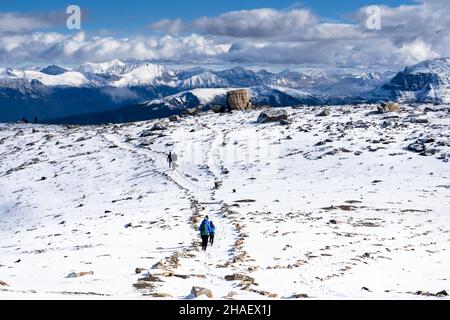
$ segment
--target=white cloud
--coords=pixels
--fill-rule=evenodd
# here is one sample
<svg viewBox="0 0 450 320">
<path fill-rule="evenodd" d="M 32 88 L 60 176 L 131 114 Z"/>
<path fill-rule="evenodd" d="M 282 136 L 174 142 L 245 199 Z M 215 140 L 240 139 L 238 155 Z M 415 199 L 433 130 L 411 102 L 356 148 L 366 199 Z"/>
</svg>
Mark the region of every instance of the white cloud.
<svg viewBox="0 0 450 320">
<path fill-rule="evenodd" d="M 318 18 L 313 15 L 309 10 L 299 9 L 295 9 L 288 11 L 279 11 L 268 8 L 263 9 L 245 10 L 226 13 L 217 17 L 202 17 L 190 22 L 185 22 L 180 19 L 171 20 L 165 19 L 151 25 L 153 29 L 170 33 L 179 33 L 189 31 L 193 31 L 208 35 L 232 37 L 243 38 L 251 38 L 272 37 L 282 35 L 288 30 L 290 32 L 300 32 L 306 27 L 312 26 L 318 23 Z"/>
<path fill-rule="evenodd" d="M 178 20 L 162 20 L 152 25 L 153 28 L 165 33 L 161 36 L 135 36 L 127 38 L 120 38 L 112 36 L 93 36 L 83 32 L 67 35 L 51 32 L 32 32 L 31 21 L 16 19 L 16 31 L 20 29 L 22 33 L 8 34 L 0 37 L 0 59 L 5 65 L 26 62 L 57 63 L 82 63 L 88 61 L 103 61 L 112 59 L 133 60 L 151 60 L 157 62 L 202 63 L 206 62 L 223 63 L 262 64 L 266 63 L 287 64 L 317 64 L 335 66 L 383 66 L 397 68 L 431 58 L 450 55 L 450 17 L 446 13 L 449 5 L 447 0 L 426 0 L 420 3 L 395 7 L 381 6 L 382 30 L 367 30 L 365 21 L 367 17 L 364 7 L 353 14 L 351 23 L 324 22 L 305 8 L 282 11 L 271 9 L 244 10 L 226 13 L 216 17 L 204 17 L 190 21 Z M 8 30 L 3 25 L 3 31 Z"/>
<path fill-rule="evenodd" d="M 9 12 L 0 12 L 0 34 L 9 33 L 18 33 L 25 32 L 33 30 L 46 29 L 56 24 L 62 22 L 64 18 L 62 14 L 58 12 L 54 12 L 30 14 L 25 14 Z"/>
</svg>

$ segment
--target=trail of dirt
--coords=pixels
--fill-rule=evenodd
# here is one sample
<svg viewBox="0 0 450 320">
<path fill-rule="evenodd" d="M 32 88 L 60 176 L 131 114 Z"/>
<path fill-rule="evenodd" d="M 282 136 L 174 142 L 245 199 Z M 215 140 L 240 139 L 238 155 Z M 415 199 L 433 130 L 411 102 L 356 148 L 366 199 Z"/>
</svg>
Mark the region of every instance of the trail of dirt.
<svg viewBox="0 0 450 320">
<path fill-rule="evenodd" d="M 199 251 L 200 237 L 192 239 L 191 246 L 173 253 L 162 261 L 155 269 L 149 272 L 171 277 L 175 275 L 188 276 L 184 281 L 194 278 L 188 275 L 198 274 L 205 277 L 191 282 L 211 289 L 219 287 L 223 288 L 221 292 L 234 289 L 232 284 L 224 279 L 225 265 L 230 271 L 230 266 L 237 260 L 236 255 L 240 253 L 236 249 L 236 242 L 240 235 L 235 223 L 227 217 L 229 206 L 214 197 L 215 193 L 213 181 L 218 179 L 218 166 L 213 156 L 218 139 L 214 138 L 211 142 L 211 147 L 206 155 L 207 170 L 207 177 L 211 177 L 211 181 L 200 181 L 195 184 L 187 179 L 178 168 L 165 170 L 160 168 L 168 167 L 166 155 L 148 148 L 139 147 L 127 142 L 119 141 L 116 135 L 103 134 L 105 140 L 129 152 L 145 156 L 154 167 L 154 171 L 176 185 L 180 189 L 188 196 L 192 213 L 189 220 L 193 228 L 197 230 L 203 216 L 209 215 L 216 225 L 217 231 L 214 245 L 205 252 Z M 156 286 L 151 285 L 151 289 L 155 291 Z"/>
</svg>

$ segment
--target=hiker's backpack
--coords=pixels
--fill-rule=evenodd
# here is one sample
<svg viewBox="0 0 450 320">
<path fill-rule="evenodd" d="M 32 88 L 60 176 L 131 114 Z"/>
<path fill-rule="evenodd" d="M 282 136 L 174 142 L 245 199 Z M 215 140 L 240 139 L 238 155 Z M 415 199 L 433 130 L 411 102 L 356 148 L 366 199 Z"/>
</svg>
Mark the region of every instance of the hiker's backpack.
<svg viewBox="0 0 450 320">
<path fill-rule="evenodd" d="M 204 222 L 203 221 L 200 227 L 200 231 L 202 235 L 206 234 L 206 223 Z"/>
</svg>

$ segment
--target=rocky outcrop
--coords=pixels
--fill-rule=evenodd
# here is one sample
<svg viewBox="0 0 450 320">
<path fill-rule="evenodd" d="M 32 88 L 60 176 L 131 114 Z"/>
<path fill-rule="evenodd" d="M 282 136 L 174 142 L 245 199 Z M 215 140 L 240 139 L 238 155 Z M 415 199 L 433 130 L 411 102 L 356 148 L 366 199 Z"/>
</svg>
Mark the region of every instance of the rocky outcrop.
<svg viewBox="0 0 450 320">
<path fill-rule="evenodd" d="M 240 90 L 236 90 L 227 92 L 227 107 L 228 111 L 237 110 L 244 110 L 251 109 L 252 106 L 250 100 L 250 95 L 247 89 L 242 89 Z"/>
<path fill-rule="evenodd" d="M 279 121 L 288 119 L 288 117 L 287 113 L 283 110 L 270 110 L 266 111 L 262 111 L 257 120 L 258 123 L 266 123 Z"/>
</svg>

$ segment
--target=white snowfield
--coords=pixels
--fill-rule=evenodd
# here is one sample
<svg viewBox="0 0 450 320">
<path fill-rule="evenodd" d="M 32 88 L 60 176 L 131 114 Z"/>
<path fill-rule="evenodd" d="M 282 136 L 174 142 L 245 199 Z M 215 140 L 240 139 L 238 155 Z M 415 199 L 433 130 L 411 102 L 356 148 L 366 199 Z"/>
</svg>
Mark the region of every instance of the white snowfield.
<svg viewBox="0 0 450 320">
<path fill-rule="evenodd" d="M 414 109 L 404 104 L 398 113 L 374 114 L 375 106 L 350 106 L 330 107 L 331 116 L 317 117 L 318 108 L 284 108 L 291 124 L 256 123 L 260 110 L 222 114 L 207 113 L 173 122 L 159 120 L 119 125 L 87 126 L 0 125 L 0 298 L 55 299 L 207 299 L 206 295 L 191 295 L 192 286 L 209 289 L 214 299 L 448 299 L 444 292 L 450 292 L 450 115 L 448 106 L 435 106 L 425 113 L 425 105 Z M 200 251 L 199 223 L 207 213 L 217 226 L 216 243 L 205 252 Z M 166 158 L 169 151 L 175 152 L 177 159 L 174 170 L 169 168 Z M 166 122 L 165 131 L 147 131 L 157 122 Z"/>
</svg>

